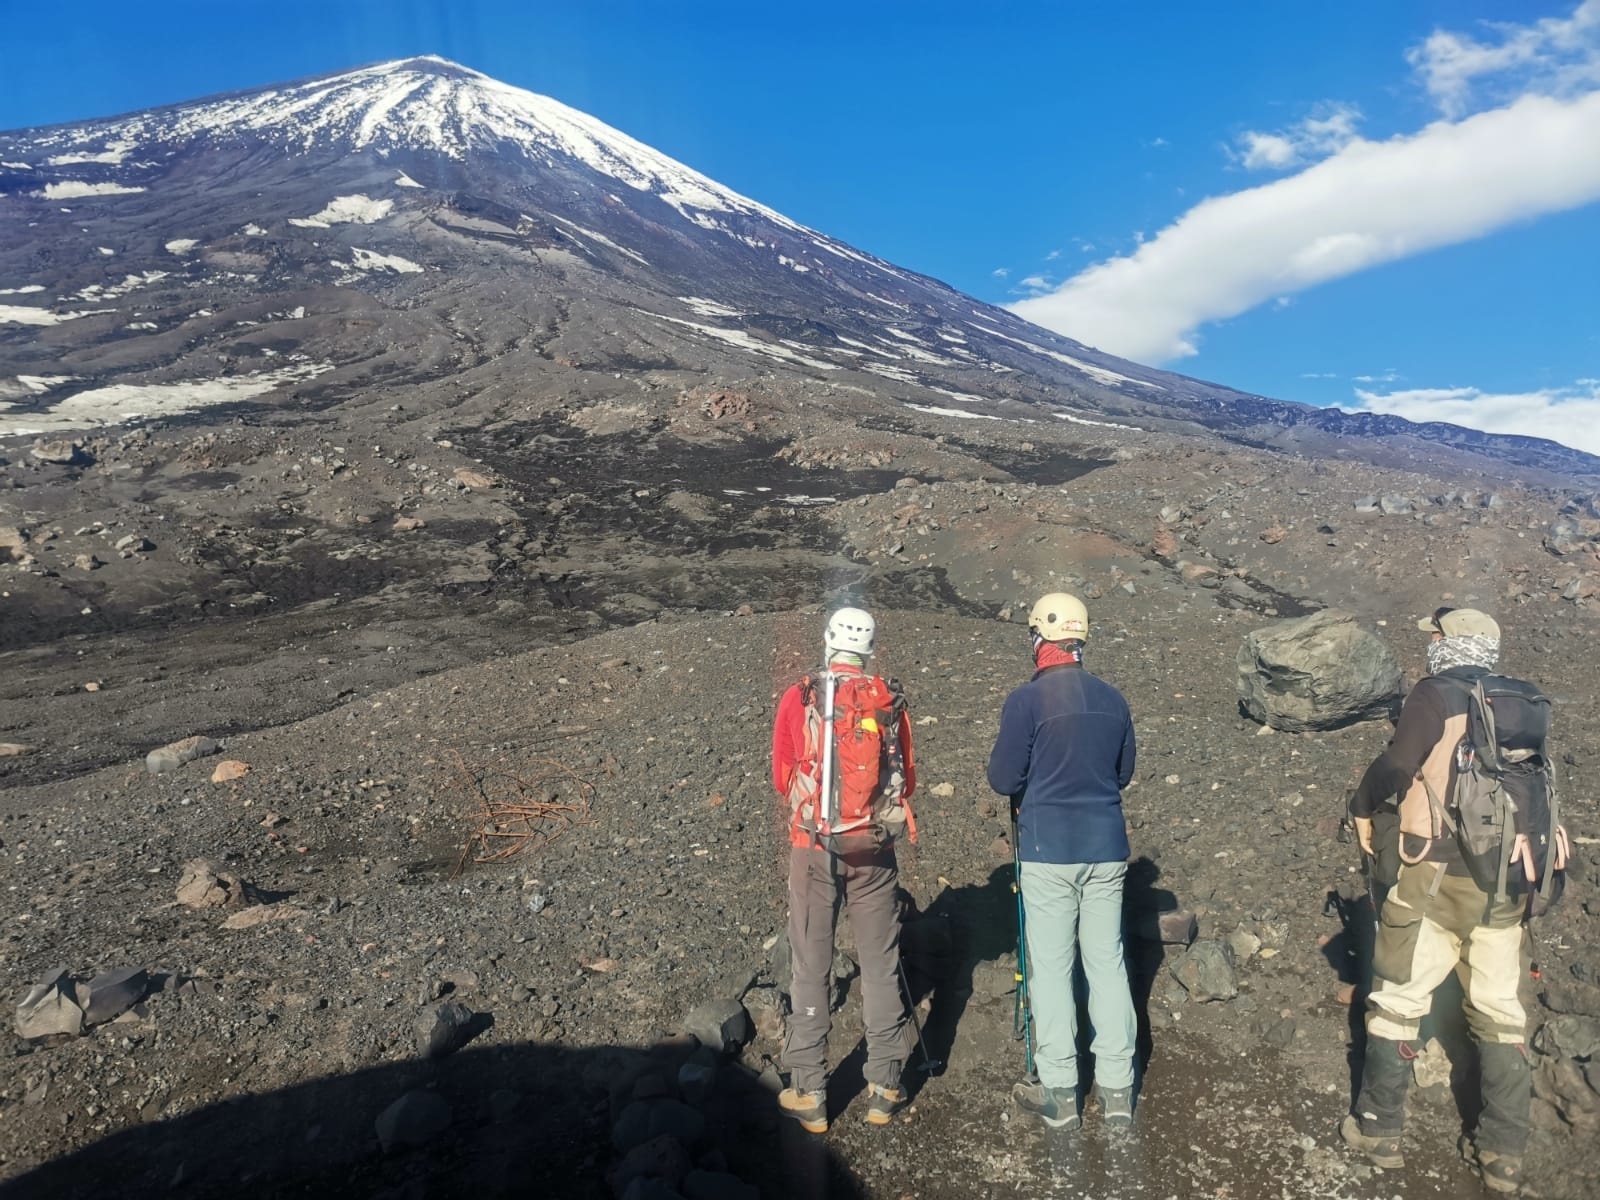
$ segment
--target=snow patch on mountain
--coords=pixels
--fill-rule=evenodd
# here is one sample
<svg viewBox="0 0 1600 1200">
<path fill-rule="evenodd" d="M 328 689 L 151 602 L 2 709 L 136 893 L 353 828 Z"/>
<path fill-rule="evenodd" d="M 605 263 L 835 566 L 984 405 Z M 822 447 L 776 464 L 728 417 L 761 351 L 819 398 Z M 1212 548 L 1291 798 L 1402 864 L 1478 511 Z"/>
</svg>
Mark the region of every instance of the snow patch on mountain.
<svg viewBox="0 0 1600 1200">
<path fill-rule="evenodd" d="M 8 323 L 41 327 L 50 326 L 108 310 L 99 310 L 60 312 L 30 306 L 10 305 L 0 305 L 0 323 Z"/>
<path fill-rule="evenodd" d="M 36 284 L 31 284 L 18 287 L 0 289 L 0 295 L 18 295 L 39 293 L 45 291 L 44 285 Z"/>
<path fill-rule="evenodd" d="M 66 397 L 45 412 L 6 413 L 18 405 L 0 401 L 0 436 L 29 435 L 118 425 L 137 420 L 165 417 L 222 404 L 253 399 L 286 384 L 302 382 L 334 369 L 332 363 L 301 363 L 270 372 L 172 384 L 133 385 L 121 384 L 83 391 Z"/>
<path fill-rule="evenodd" d="M 133 186 L 110 182 L 101 182 L 93 183 L 82 181 L 71 180 L 47 184 L 42 191 L 33 193 L 46 199 L 66 199 L 141 193 L 149 190 L 142 186 Z"/>
<path fill-rule="evenodd" d="M 137 274 L 127 274 L 120 283 L 90 285 L 75 293 L 74 298 L 94 302 L 115 299 L 168 277 L 169 272 L 153 270 Z"/>
<path fill-rule="evenodd" d="M 163 245 L 165 250 L 177 256 L 185 256 L 194 250 L 199 244 L 198 239 L 188 238 L 181 238 L 168 241 Z"/>
<path fill-rule="evenodd" d="M 363 194 L 335 197 L 322 211 L 305 218 L 289 218 L 288 223 L 295 226 L 313 228 L 327 228 L 334 224 L 347 223 L 372 224 L 386 217 L 393 209 L 394 201 L 387 199 L 373 199 Z"/>
<path fill-rule="evenodd" d="M 396 186 L 416 189 L 420 189 L 425 186 L 416 181 L 402 171 L 398 175 L 394 182 Z"/>
<path fill-rule="evenodd" d="M 336 262 L 333 265 L 364 272 L 369 271 L 388 271 L 396 273 L 421 273 L 426 269 L 417 263 L 397 255 L 386 255 L 374 251 L 352 247 L 353 262 L 347 264 Z"/>
</svg>

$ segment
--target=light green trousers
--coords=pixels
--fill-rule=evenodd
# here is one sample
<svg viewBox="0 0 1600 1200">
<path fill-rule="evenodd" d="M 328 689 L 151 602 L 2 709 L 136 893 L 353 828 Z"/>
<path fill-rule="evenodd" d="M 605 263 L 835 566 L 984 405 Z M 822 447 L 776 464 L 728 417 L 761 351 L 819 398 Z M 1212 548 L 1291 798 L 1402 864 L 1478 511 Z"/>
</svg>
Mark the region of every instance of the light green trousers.
<svg viewBox="0 0 1600 1200">
<path fill-rule="evenodd" d="M 1101 1088 L 1120 1089 L 1133 1084 L 1136 1020 L 1124 955 L 1122 899 L 1127 866 L 1120 862 L 1063 865 L 1023 862 L 1021 868 L 1026 933 L 1028 994 L 1032 1017 L 1036 1067 L 1040 1082 L 1053 1089 L 1074 1089 L 1079 1085 L 1077 1004 L 1073 986 L 1074 967 L 1081 961 L 1087 986 L 1096 1082 Z"/>
</svg>

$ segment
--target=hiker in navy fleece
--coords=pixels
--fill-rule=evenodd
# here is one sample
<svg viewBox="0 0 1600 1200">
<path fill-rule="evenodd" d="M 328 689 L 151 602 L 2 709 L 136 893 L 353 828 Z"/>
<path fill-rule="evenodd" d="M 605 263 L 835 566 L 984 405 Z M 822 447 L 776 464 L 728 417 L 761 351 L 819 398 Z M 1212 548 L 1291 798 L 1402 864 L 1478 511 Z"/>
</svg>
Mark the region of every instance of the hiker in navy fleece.
<svg viewBox="0 0 1600 1200">
<path fill-rule="evenodd" d="M 1111 1127 L 1131 1126 L 1136 1020 L 1123 952 L 1122 901 L 1129 849 L 1120 796 L 1135 770 L 1135 739 L 1129 707 L 1118 690 L 1082 668 L 1083 647 L 1088 637 L 1088 615 L 1078 598 L 1058 592 L 1041 598 L 1030 614 L 1036 670 L 1032 680 L 1007 696 L 987 772 L 991 788 L 1013 801 L 1026 933 L 1027 987 L 1036 1044 L 1037 1081 L 1016 1084 L 1014 1102 L 1055 1129 L 1079 1126 L 1076 1002 L 1071 981 L 1080 952 L 1088 989 L 1096 1083 L 1104 1122 Z"/>
</svg>

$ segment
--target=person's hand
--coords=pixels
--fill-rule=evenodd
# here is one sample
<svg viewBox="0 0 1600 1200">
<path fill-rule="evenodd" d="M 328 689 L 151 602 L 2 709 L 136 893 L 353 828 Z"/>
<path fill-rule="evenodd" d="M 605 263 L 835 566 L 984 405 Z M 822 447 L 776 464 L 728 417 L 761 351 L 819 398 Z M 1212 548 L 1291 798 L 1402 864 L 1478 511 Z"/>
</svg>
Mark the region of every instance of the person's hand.
<svg viewBox="0 0 1600 1200">
<path fill-rule="evenodd" d="M 1375 857 L 1372 840 L 1373 836 L 1373 820 L 1369 817 L 1352 817 L 1352 823 L 1355 830 L 1358 842 L 1363 852 L 1370 857 Z"/>
</svg>

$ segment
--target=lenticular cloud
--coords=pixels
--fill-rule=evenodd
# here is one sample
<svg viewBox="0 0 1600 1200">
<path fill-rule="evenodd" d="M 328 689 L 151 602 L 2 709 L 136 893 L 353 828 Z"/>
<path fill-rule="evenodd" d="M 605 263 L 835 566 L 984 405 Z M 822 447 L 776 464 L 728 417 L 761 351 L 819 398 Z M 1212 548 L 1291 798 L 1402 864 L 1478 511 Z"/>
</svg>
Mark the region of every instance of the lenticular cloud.
<svg viewBox="0 0 1600 1200">
<path fill-rule="evenodd" d="M 1235 316 L 1273 298 L 1431 249 L 1475 239 L 1519 220 L 1569 209 L 1600 198 L 1600 91 L 1571 101 L 1528 95 L 1510 105 L 1456 122 L 1438 122 L 1413 135 L 1384 142 L 1357 140 L 1316 166 L 1261 187 L 1203 201 L 1130 255 L 1091 266 L 1050 294 L 1021 301 L 1011 310 L 1030 321 L 1111 353 L 1146 362 L 1170 361 L 1196 354 L 1196 333 L 1205 323 Z"/>
</svg>

